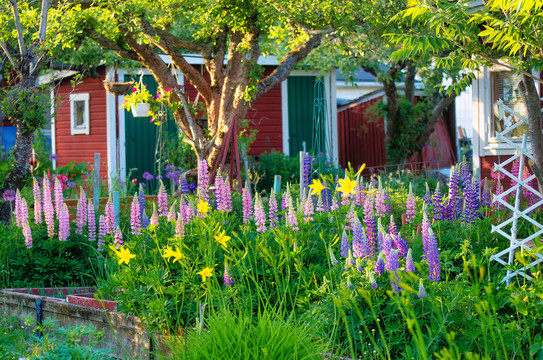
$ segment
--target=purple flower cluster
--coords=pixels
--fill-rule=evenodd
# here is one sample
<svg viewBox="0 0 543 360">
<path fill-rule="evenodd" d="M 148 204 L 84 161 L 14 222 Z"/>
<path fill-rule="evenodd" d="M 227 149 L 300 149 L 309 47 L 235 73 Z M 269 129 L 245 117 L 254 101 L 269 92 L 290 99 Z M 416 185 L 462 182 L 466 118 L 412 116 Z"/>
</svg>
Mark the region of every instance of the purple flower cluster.
<svg viewBox="0 0 543 360">
<path fill-rule="evenodd" d="M 83 234 L 83 229 L 86 225 L 88 216 L 87 209 L 87 198 L 85 193 L 82 187 L 80 187 L 80 193 L 77 206 L 76 215 L 76 233 L 80 235 Z"/>
<path fill-rule="evenodd" d="M 290 206 L 288 207 L 287 214 L 287 226 L 294 231 L 298 231 L 299 230 L 297 217 L 294 210 L 294 207 L 291 200 Z"/>
<path fill-rule="evenodd" d="M 114 233 L 115 229 L 115 217 L 112 198 L 112 195 L 110 194 L 108 201 L 106 204 L 105 209 L 106 232 L 108 234 Z"/>
<path fill-rule="evenodd" d="M 269 222 L 269 226 L 270 228 L 274 228 L 278 226 L 279 221 L 277 211 L 278 213 L 278 206 L 277 202 L 276 195 L 273 189 L 272 190 L 269 199 L 268 206 Z"/>
<path fill-rule="evenodd" d="M 411 223 L 415 217 L 416 215 L 416 203 L 415 196 L 412 190 L 412 185 L 410 184 L 409 188 L 409 192 L 407 197 L 406 206 L 406 222 Z"/>
<path fill-rule="evenodd" d="M 162 180 L 159 180 L 159 190 L 157 196 L 157 201 L 159 217 L 164 217 L 168 215 L 168 196 L 163 183 Z"/>
<path fill-rule="evenodd" d="M 253 207 L 251 195 L 248 185 L 248 183 L 246 183 L 246 184 L 242 191 L 242 203 L 243 219 L 243 223 L 245 224 L 249 222 L 252 218 L 253 216 Z"/>
<path fill-rule="evenodd" d="M 60 241 L 66 241 L 70 234 L 69 217 L 69 212 L 67 207 L 65 203 L 64 202 L 61 208 L 60 207 L 60 211 L 58 214 L 59 227 L 59 231 L 58 235 Z"/>
<path fill-rule="evenodd" d="M 99 222 L 98 241 L 98 245 L 97 247 L 98 251 L 103 251 L 103 248 L 105 244 L 105 238 L 107 235 L 107 229 L 106 220 L 104 215 L 100 215 L 99 218 Z"/>
<path fill-rule="evenodd" d="M 38 181 L 34 178 L 33 179 L 33 184 L 34 206 L 34 219 L 36 224 L 38 224 L 42 223 L 42 200 L 40 188 Z"/>
<path fill-rule="evenodd" d="M 387 256 L 386 265 L 385 263 L 385 268 L 391 272 L 390 277 L 392 288 L 395 293 L 399 293 L 402 289 L 399 284 L 400 280 L 397 273 L 399 266 L 398 251 L 393 249 Z"/>
<path fill-rule="evenodd" d="M 88 237 L 89 241 L 95 241 L 96 239 L 96 220 L 94 208 L 93 203 L 91 199 L 88 199 L 87 207 L 87 211 L 88 233 Z"/>
<path fill-rule="evenodd" d="M 154 176 L 148 172 L 144 172 L 142 176 L 145 180 L 150 181 L 154 179 Z"/>
<path fill-rule="evenodd" d="M 313 202 L 312 197 L 308 195 L 303 203 L 303 207 L 304 219 L 305 222 L 313 221 L 315 219 L 313 218 L 314 212 L 314 206 Z"/>
<path fill-rule="evenodd" d="M 119 227 L 117 227 L 114 233 L 114 240 L 113 242 L 115 245 L 124 246 L 123 240 L 122 233 Z"/>
<path fill-rule="evenodd" d="M 430 227 L 428 238 L 428 254 L 427 258 L 429 266 L 429 281 L 439 281 L 440 277 L 440 266 L 438 246 L 437 239 L 431 228 Z"/>
<path fill-rule="evenodd" d="M 356 258 L 365 259 L 370 256 L 370 248 L 366 236 L 364 229 L 358 217 L 356 215 L 353 227 L 353 256 Z"/>
<path fill-rule="evenodd" d="M 412 256 L 412 252 L 411 249 L 409 249 L 407 254 L 406 259 L 405 271 L 408 272 L 415 272 L 415 264 Z"/>
<path fill-rule="evenodd" d="M 350 242 L 349 238 L 344 230 L 341 237 L 340 251 L 340 255 L 343 257 L 347 257 L 351 248 Z"/>
<path fill-rule="evenodd" d="M 487 207 L 491 205 L 491 193 L 489 188 L 489 184 L 486 178 L 485 177 L 483 188 L 481 199 L 481 204 L 483 207 Z"/>
<path fill-rule="evenodd" d="M 440 187 L 440 183 L 438 182 L 436 186 L 436 188 L 433 195 L 433 204 L 434 210 L 433 217 L 435 221 L 444 220 L 444 216 L 445 208 L 443 205 L 443 198 Z"/>
<path fill-rule="evenodd" d="M 364 222 L 366 226 L 366 234 L 370 249 L 370 255 L 373 256 L 375 255 L 377 247 L 377 230 L 376 223 L 375 219 L 373 215 L 373 195 L 368 195 L 365 200 L 364 207 Z"/>
<path fill-rule="evenodd" d="M 204 159 L 198 162 L 198 188 L 199 196 L 205 200 L 205 201 L 209 202 L 209 181 L 210 181 L 207 161 Z"/>
<path fill-rule="evenodd" d="M 215 178 L 215 198 L 217 210 L 227 212 L 232 211 L 232 202 L 231 191 L 230 187 L 228 183 L 228 177 L 223 177 L 221 174 L 217 174 Z"/>
<path fill-rule="evenodd" d="M 257 229 L 256 227 L 257 232 L 265 232 L 266 230 L 266 217 L 263 204 L 261 198 L 257 193 L 255 197 L 254 210 L 254 216 L 256 225 Z"/>
<path fill-rule="evenodd" d="M 49 181 L 45 176 L 43 179 L 43 208 L 45 221 L 47 225 L 48 235 L 51 239 L 54 235 L 55 229 L 54 215 L 54 211 L 53 204 L 51 198 L 51 189 Z"/>
<path fill-rule="evenodd" d="M 225 262 L 225 268 L 223 278 L 225 287 L 233 286 L 234 285 L 234 281 L 229 271 L 229 267 Z"/>
<path fill-rule="evenodd" d="M 432 205 L 432 200 L 430 190 L 427 182 L 425 185 L 426 186 L 425 195 L 423 199 L 423 202 L 426 206 L 429 210 Z"/>
<path fill-rule="evenodd" d="M 141 235 L 141 214 L 139 204 L 139 200 L 137 195 L 135 192 L 131 206 L 131 215 L 130 219 L 131 229 L 132 234 L 137 235 Z"/>
<path fill-rule="evenodd" d="M 454 221 L 458 219 L 460 215 L 461 208 L 460 189 L 460 175 L 458 171 L 458 167 L 453 166 L 451 169 L 451 175 L 449 185 L 449 201 L 447 205 L 446 212 L 447 217 L 450 221 Z"/>
</svg>

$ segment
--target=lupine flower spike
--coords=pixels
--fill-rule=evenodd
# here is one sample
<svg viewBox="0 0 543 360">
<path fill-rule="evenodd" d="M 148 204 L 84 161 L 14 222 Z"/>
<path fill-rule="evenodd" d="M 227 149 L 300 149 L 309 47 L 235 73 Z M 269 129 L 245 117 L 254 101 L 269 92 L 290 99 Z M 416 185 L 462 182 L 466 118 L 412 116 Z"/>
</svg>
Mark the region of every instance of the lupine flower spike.
<svg viewBox="0 0 543 360">
<path fill-rule="evenodd" d="M 340 248 L 340 255 L 343 257 L 347 257 L 351 248 L 349 238 L 344 230 L 342 234 Z"/>
<path fill-rule="evenodd" d="M 42 198 L 40 188 L 38 181 L 34 178 L 33 179 L 33 184 L 34 206 L 34 219 L 36 224 L 40 224 L 42 221 Z"/>
<path fill-rule="evenodd" d="M 209 174 L 207 161 L 204 159 L 198 162 L 198 190 L 199 196 L 209 203 Z"/>
<path fill-rule="evenodd" d="M 428 246 L 428 255 L 427 259 L 429 264 L 429 281 L 440 281 L 440 270 L 439 253 L 438 248 L 437 239 L 431 228 L 429 229 Z"/>
<path fill-rule="evenodd" d="M 88 218 L 87 209 L 87 200 L 86 195 L 82 187 L 80 187 L 80 193 L 77 206 L 76 215 L 76 232 L 77 234 L 81 234 L 83 233 L 83 229 L 87 222 L 87 216 Z"/>
<path fill-rule="evenodd" d="M 25 221 L 25 223 L 23 227 L 23 235 L 25 239 L 25 244 L 28 249 L 32 248 L 32 236 L 30 227 L 28 221 Z"/>
<path fill-rule="evenodd" d="M 54 235 L 55 230 L 54 213 L 54 209 L 53 204 L 51 198 L 51 190 L 49 180 L 44 175 L 43 182 L 43 208 L 45 221 L 47 225 L 48 235 L 51 239 Z"/>
<path fill-rule="evenodd" d="M 381 178 L 379 176 L 379 180 L 378 183 L 379 183 L 377 192 L 375 198 L 375 216 L 380 217 L 382 217 L 386 215 L 385 194 L 382 184 Z"/>
<path fill-rule="evenodd" d="M 104 249 L 105 242 L 105 238 L 107 234 L 107 226 L 106 222 L 105 217 L 104 215 L 100 215 L 99 218 L 99 222 L 98 241 L 98 245 L 97 247 L 98 251 L 103 251 Z"/>
<path fill-rule="evenodd" d="M 57 213 L 57 217 L 60 212 L 62 208 L 63 202 L 62 184 L 61 183 L 58 177 L 54 179 L 54 194 L 55 210 Z"/>
<path fill-rule="evenodd" d="M 266 218 L 263 204 L 261 198 L 257 193 L 255 196 L 254 214 L 255 220 L 255 221 L 257 228 L 257 232 L 265 232 L 266 230 Z"/>
<path fill-rule="evenodd" d="M 159 218 L 157 210 L 156 203 L 153 203 L 153 212 L 150 221 L 150 225 L 155 225 L 155 226 L 159 224 Z"/>
<path fill-rule="evenodd" d="M 313 201 L 311 196 L 307 196 L 306 199 L 303 204 L 304 220 L 305 222 L 309 222 L 314 220 L 313 216 L 311 215 L 314 215 L 314 206 Z"/>
<path fill-rule="evenodd" d="M 114 237 L 114 241 L 113 242 L 115 245 L 124 246 L 123 241 L 123 239 L 121 231 L 119 227 L 117 227 L 115 231 Z"/>
<path fill-rule="evenodd" d="M 242 191 L 243 219 L 243 223 L 245 224 L 249 222 L 252 218 L 253 216 L 253 207 L 250 190 L 248 186 L 248 183 L 246 182 L 245 186 Z"/>
<path fill-rule="evenodd" d="M 364 228 L 359 220 L 358 216 L 355 216 L 355 221 L 353 227 L 353 254 L 355 258 L 360 259 L 365 259 L 370 256 L 370 248 L 366 236 Z"/>
<path fill-rule="evenodd" d="M 379 255 L 375 265 L 374 271 L 376 275 L 380 275 L 380 274 L 384 273 L 385 267 L 385 263 L 383 259 L 383 255 L 382 251 Z"/>
<path fill-rule="evenodd" d="M 440 183 L 438 182 L 436 186 L 436 188 L 433 195 L 433 206 L 434 208 L 433 217 L 435 221 L 443 220 L 444 218 L 444 212 L 443 199 L 442 194 L 440 188 Z"/>
<path fill-rule="evenodd" d="M 166 217 L 168 214 L 169 207 L 168 206 L 168 196 L 163 183 L 162 180 L 159 180 L 159 190 L 157 195 L 158 215 L 160 217 Z"/>
<path fill-rule="evenodd" d="M 59 222 L 59 240 L 62 241 L 66 241 L 70 234 L 69 216 L 69 212 L 67 207 L 65 203 L 64 203 L 60 211 L 58 216 Z"/>
<path fill-rule="evenodd" d="M 175 237 L 181 238 L 184 237 L 184 222 L 181 213 L 178 213 L 178 215 L 176 223 L 175 233 Z"/>
<path fill-rule="evenodd" d="M 112 194 L 110 193 L 108 200 L 105 207 L 106 232 L 108 234 L 114 233 L 115 229 L 115 218 L 113 204 Z"/>
<path fill-rule="evenodd" d="M 400 280 L 397 274 L 397 271 L 399 267 L 398 252 L 399 251 L 392 249 L 387 257 L 385 268 L 391 272 L 390 276 L 391 284 L 392 288 L 395 293 L 399 293 L 402 289 L 399 284 Z"/>
<path fill-rule="evenodd" d="M 139 200 L 137 195 L 135 192 L 131 206 L 131 231 L 133 235 L 141 235 L 141 218 L 140 214 L 141 214 L 139 207 Z"/>
<path fill-rule="evenodd" d="M 225 287 L 233 286 L 234 285 L 234 281 L 229 271 L 229 267 L 227 263 L 225 261 L 225 267 L 224 274 L 223 279 L 224 277 L 224 283 Z"/>
<path fill-rule="evenodd" d="M 407 197 L 406 206 L 406 222 L 411 223 L 415 217 L 416 215 L 416 203 L 415 196 L 412 189 L 412 185 L 410 182 L 409 188 L 409 192 Z"/>
<path fill-rule="evenodd" d="M 419 288 L 418 297 L 421 298 L 421 299 L 426 297 L 427 295 L 426 290 L 424 286 L 422 278 L 419 281 Z"/>
<path fill-rule="evenodd" d="M 407 254 L 406 261 L 405 271 L 408 272 L 414 272 L 415 270 L 415 266 L 413 258 L 411 249 L 409 249 Z"/>
<path fill-rule="evenodd" d="M 298 231 L 299 230 L 297 217 L 294 210 L 294 206 L 292 201 L 291 199 L 290 205 L 287 212 L 287 226 L 294 231 Z"/>
<path fill-rule="evenodd" d="M 91 199 L 88 199 L 87 208 L 87 214 L 88 220 L 87 218 L 88 226 L 88 237 L 89 241 L 95 241 L 96 239 L 96 220 L 94 208 L 93 203 Z"/>
<path fill-rule="evenodd" d="M 277 227 L 278 223 L 278 214 L 277 216 L 278 206 L 276 196 L 276 195 L 273 189 L 272 188 L 268 203 L 269 219 L 269 228 L 273 228 Z"/>
</svg>

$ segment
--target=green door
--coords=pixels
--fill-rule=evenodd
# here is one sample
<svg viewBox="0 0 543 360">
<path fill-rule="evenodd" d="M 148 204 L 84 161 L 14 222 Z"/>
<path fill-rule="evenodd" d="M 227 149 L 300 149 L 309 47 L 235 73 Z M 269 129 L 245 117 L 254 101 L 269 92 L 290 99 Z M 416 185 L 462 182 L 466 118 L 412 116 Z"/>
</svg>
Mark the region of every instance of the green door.
<svg viewBox="0 0 543 360">
<path fill-rule="evenodd" d="M 134 117 L 131 112 L 125 111 L 125 145 L 127 177 L 129 171 L 132 169 L 131 179 L 137 178 L 139 182 L 143 180 L 142 176 L 144 172 L 149 172 L 155 176 L 159 173 L 162 173 L 167 163 L 165 148 L 166 142 L 177 134 L 177 128 L 173 116 L 169 112 L 166 122 L 159 126 L 156 125 L 150 121 L 150 117 Z M 158 86 L 151 75 L 144 75 L 142 81 L 153 96 L 157 93 Z M 133 79 L 127 75 L 124 81 L 129 81 Z M 139 82 L 139 78 L 134 80 Z"/>
<path fill-rule="evenodd" d="M 313 148 L 313 138 L 314 128 L 313 123 L 314 101 L 314 88 L 316 76 L 290 76 L 287 80 L 288 108 L 289 144 L 290 156 L 297 156 L 298 153 L 303 150 L 303 145 L 304 141 L 306 151 L 311 151 Z"/>
</svg>

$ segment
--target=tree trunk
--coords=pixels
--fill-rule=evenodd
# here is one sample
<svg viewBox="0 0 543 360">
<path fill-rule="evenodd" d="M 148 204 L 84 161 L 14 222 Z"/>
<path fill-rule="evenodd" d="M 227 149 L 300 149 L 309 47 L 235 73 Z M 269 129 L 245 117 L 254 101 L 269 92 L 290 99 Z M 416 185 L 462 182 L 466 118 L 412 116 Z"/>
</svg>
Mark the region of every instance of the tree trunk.
<svg viewBox="0 0 543 360">
<path fill-rule="evenodd" d="M 398 122 L 399 100 L 399 96 L 396 85 L 394 79 L 396 71 L 391 71 L 389 68 L 389 74 L 393 73 L 392 74 L 392 78 L 387 80 L 383 82 L 384 89 L 386 97 L 387 109 L 386 123 L 385 136 L 385 144 L 389 144 L 392 140 L 395 133 L 397 129 Z"/>
<path fill-rule="evenodd" d="M 522 80 L 519 85 L 522 98 L 526 106 L 528 117 L 528 125 L 529 137 L 534 158 L 534 164 L 531 166 L 538 181 L 540 192 L 543 185 L 543 145 L 542 122 L 541 108 L 540 99 L 533 79 L 522 73 Z"/>
<path fill-rule="evenodd" d="M 404 77 L 405 91 L 405 99 L 411 103 L 415 102 L 414 101 L 415 95 L 415 77 L 417 72 L 416 65 L 411 61 L 409 61 L 406 67 L 406 73 Z"/>
</svg>

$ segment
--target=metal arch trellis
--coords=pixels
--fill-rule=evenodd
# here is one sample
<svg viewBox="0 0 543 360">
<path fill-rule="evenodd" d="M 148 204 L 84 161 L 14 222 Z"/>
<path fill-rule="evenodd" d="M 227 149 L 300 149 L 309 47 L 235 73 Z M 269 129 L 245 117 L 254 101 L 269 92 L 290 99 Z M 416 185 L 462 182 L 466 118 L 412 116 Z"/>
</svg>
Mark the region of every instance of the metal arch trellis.
<svg viewBox="0 0 543 360">
<path fill-rule="evenodd" d="M 323 152 L 326 158 L 331 158 L 331 148 L 330 133 L 326 127 L 329 123 L 328 118 L 328 110 L 325 87 L 323 80 L 316 80 L 314 86 L 313 120 L 313 135 L 312 148 L 314 156 L 319 152 Z"/>
<path fill-rule="evenodd" d="M 492 225 L 492 232 L 496 232 L 510 241 L 509 247 L 491 256 L 491 259 L 506 267 L 513 265 L 514 255 L 516 250 L 530 249 L 528 245 L 532 240 L 543 234 L 543 225 L 532 218 L 529 214 L 534 210 L 543 204 L 543 196 L 540 192 L 528 184 L 535 179 L 535 174 L 524 179 L 524 169 L 526 158 L 534 159 L 530 149 L 528 149 L 526 132 L 523 133 L 521 143 L 514 141 L 507 135 L 512 133 L 516 128 L 527 125 L 527 118 L 519 114 L 501 101 L 498 101 L 499 118 L 505 120 L 514 115 L 520 120 L 503 131 L 496 134 L 497 141 L 507 144 L 517 151 L 515 154 L 505 161 L 495 165 L 494 170 L 502 173 L 510 179 L 514 180 L 516 184 L 506 191 L 494 196 L 494 200 L 513 212 L 511 217 L 498 225 Z M 501 280 L 509 284 L 512 278 L 519 275 L 532 281 L 533 277 L 525 273 L 531 268 L 543 262 L 543 254 L 536 253 L 535 260 L 525 266 L 515 270 L 508 270 L 506 276 Z M 531 235 L 524 239 L 517 239 L 517 231 L 520 218 L 532 224 L 537 230 Z M 530 206 L 524 209 L 521 208 L 521 193 L 523 188 L 533 193 L 539 200 Z M 515 161 L 519 158 L 519 174 L 513 174 L 504 167 Z M 515 201 L 514 206 L 507 202 L 508 195 L 515 192 Z M 508 226 L 510 226 L 509 234 L 506 232 Z"/>
</svg>

